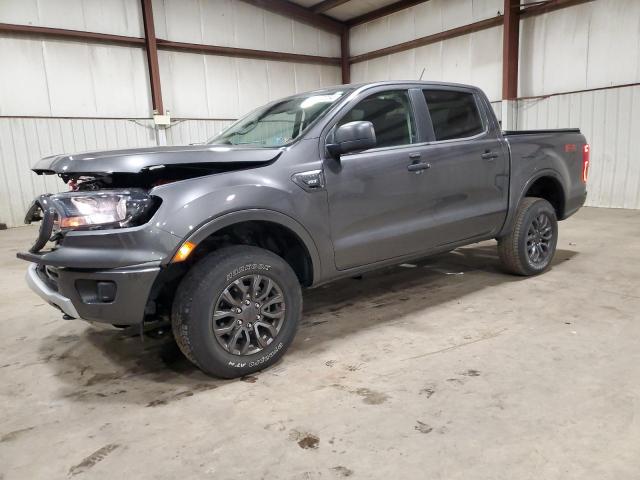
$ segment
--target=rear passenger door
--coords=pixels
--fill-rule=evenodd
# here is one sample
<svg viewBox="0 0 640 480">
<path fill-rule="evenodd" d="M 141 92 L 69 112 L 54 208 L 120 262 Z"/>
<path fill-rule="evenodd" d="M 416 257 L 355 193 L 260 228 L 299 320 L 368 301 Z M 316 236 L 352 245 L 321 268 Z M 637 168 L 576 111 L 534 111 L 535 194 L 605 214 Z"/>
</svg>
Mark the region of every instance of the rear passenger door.
<svg viewBox="0 0 640 480">
<path fill-rule="evenodd" d="M 495 118 L 486 111 L 491 105 L 474 90 L 462 87 L 433 86 L 422 90 L 431 121 L 432 131 L 428 133 L 432 140 L 425 145 L 421 151 L 422 159 L 430 163 L 432 167 L 425 173 L 424 200 L 428 205 L 430 226 L 428 237 L 429 247 L 436 247 L 477 237 L 495 234 L 501 226 L 506 215 L 508 195 L 508 154 L 504 148 Z"/>
</svg>

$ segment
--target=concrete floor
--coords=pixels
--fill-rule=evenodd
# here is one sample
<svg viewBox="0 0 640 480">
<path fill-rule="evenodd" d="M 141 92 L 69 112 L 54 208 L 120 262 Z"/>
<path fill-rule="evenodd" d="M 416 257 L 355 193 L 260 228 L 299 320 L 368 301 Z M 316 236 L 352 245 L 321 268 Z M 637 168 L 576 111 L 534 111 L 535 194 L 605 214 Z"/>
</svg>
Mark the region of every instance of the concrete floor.
<svg viewBox="0 0 640 480">
<path fill-rule="evenodd" d="M 500 273 L 493 241 L 473 246 L 417 264 L 414 268 L 398 267 L 357 280 L 348 280 L 305 293 L 305 322 L 285 359 L 270 370 L 242 380 L 223 381 L 207 378 L 182 358 L 168 339 L 151 340 L 129 337 L 114 329 L 65 320 L 28 290 L 22 278 L 26 264 L 13 258 L 16 251 L 27 247 L 36 233 L 31 227 L 0 232 L 0 413 L 0 479 L 103 478 L 329 479 L 333 478 L 552 479 L 638 479 L 640 468 L 640 211 L 586 209 L 562 224 L 558 255 L 551 271 L 537 278 L 522 279 Z"/>
</svg>

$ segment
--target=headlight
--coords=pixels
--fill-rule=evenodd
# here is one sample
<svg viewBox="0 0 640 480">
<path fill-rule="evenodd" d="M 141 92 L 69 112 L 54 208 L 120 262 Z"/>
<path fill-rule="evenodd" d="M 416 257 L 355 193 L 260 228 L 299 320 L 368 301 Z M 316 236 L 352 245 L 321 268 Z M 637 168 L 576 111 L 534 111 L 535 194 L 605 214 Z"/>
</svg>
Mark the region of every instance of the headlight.
<svg viewBox="0 0 640 480">
<path fill-rule="evenodd" d="M 138 225 L 146 222 L 151 216 L 157 207 L 154 197 L 139 189 L 128 189 L 126 190 L 107 190 L 80 192 L 71 192 L 51 195 L 48 199 L 56 214 L 56 225 L 60 230 L 79 229 L 119 228 Z"/>
</svg>

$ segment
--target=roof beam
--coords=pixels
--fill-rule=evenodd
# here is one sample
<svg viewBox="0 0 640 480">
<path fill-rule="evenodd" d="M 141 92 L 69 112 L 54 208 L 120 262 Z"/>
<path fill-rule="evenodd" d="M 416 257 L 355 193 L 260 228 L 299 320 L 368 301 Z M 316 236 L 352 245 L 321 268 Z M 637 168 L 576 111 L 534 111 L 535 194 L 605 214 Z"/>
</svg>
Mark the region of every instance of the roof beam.
<svg viewBox="0 0 640 480">
<path fill-rule="evenodd" d="M 351 19 L 346 22 L 351 27 L 372 21 L 377 19 L 397 12 L 428 1 L 429 0 L 400 0 L 396 2 Z"/>
<path fill-rule="evenodd" d="M 346 24 L 322 14 L 315 13 L 311 10 L 286 0 L 243 0 L 244 2 L 274 13 L 289 17 L 312 26 L 328 31 L 332 33 L 341 34 L 342 30 L 346 28 Z"/>
<path fill-rule="evenodd" d="M 324 0 L 310 7 L 314 13 L 322 13 L 346 3 L 351 0 Z"/>
<path fill-rule="evenodd" d="M 357 63 L 419 47 L 471 33 L 497 26 L 502 24 L 502 14 L 498 16 L 441 32 L 412 40 L 391 46 L 352 57 L 349 63 Z"/>
<path fill-rule="evenodd" d="M 108 34 L 56 28 L 25 25 L 20 25 L 0 23 L 0 33 L 27 35 L 61 39 L 80 40 L 102 43 L 109 43 L 132 46 L 143 46 L 145 42 L 144 38 Z"/>
<path fill-rule="evenodd" d="M 171 41 L 162 39 L 157 39 L 157 45 L 158 49 L 176 51 L 191 52 L 239 58 L 247 58 L 288 62 L 330 65 L 341 66 L 341 58 L 279 52 L 220 46 L 200 44 L 195 44 Z"/>
</svg>

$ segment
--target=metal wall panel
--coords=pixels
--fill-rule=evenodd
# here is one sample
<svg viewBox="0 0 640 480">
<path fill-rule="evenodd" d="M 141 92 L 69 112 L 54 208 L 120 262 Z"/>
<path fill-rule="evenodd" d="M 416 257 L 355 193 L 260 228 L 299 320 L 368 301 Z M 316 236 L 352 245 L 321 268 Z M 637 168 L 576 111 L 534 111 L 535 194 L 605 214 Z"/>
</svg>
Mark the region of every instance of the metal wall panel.
<svg viewBox="0 0 640 480">
<path fill-rule="evenodd" d="M 5 66 L 0 77 L 0 116 L 149 117 L 151 108 L 145 53 L 141 48 L 38 38 L 3 34 L 0 38 L 0 65 Z M 340 67 L 301 64 L 289 65 L 258 60 L 232 59 L 218 56 L 160 51 L 160 64 L 165 105 L 175 115 L 190 117 L 234 118 L 271 99 L 314 88 L 340 83 Z M 157 35 L 172 40 L 338 57 L 340 53 L 340 40 L 338 36 L 252 6 L 239 0 L 153 0 Z M 141 36 L 139 0 L 60 0 L 34 1 L 1 0 L 0 5 L 0 21 Z"/>
<path fill-rule="evenodd" d="M 38 38 L 4 34 L 0 38 L 0 63 L 2 70 L 0 77 L 0 116 L 75 116 L 98 117 L 149 117 L 151 108 L 144 49 L 106 44 L 91 44 L 61 40 L 43 40 Z"/>
<path fill-rule="evenodd" d="M 340 84 L 340 71 L 339 67 L 224 57 L 194 53 L 159 51 L 159 61 L 165 109 L 169 110 L 172 116 L 198 118 L 237 118 L 269 101 L 296 93 Z"/>
<path fill-rule="evenodd" d="M 272 13 L 239 0 L 153 0 L 154 17 L 157 37 L 175 41 L 244 48 L 336 57 L 340 57 L 340 36 L 310 26 L 292 19 Z"/>
<path fill-rule="evenodd" d="M 520 28 L 519 96 L 533 96 L 637 82 L 640 75 L 640 0 L 597 0 L 582 5 L 561 9 L 551 13 L 523 19 Z M 453 81 L 478 85 L 494 100 L 501 98 L 502 40 L 502 28 L 498 27 L 416 49 L 414 54 L 373 60 L 352 65 L 353 81 L 417 78 L 425 66 L 425 79 Z M 504 7 L 501 0 L 432 0 L 353 28 L 351 32 L 351 54 L 356 55 L 495 16 Z"/>
<path fill-rule="evenodd" d="M 9 23 L 69 29 L 138 37 L 143 36 L 143 27 L 139 0 L 5 0 L 1 0 L 0 5 L 0 23 Z"/>
<path fill-rule="evenodd" d="M 593 2 L 562 9 L 548 14 L 522 19 L 520 33 L 519 96 L 534 96 L 637 82 L 640 75 L 640 0 L 598 0 Z"/>
<path fill-rule="evenodd" d="M 496 27 L 398 53 L 366 61 L 353 64 L 351 70 L 352 82 L 359 82 L 385 80 L 415 80 L 419 78 L 424 68 L 423 80 L 455 82 L 476 85 L 483 89 L 491 100 L 501 99 L 502 51 L 502 26 Z"/>
<path fill-rule="evenodd" d="M 240 59 L 194 53 L 159 51 L 159 59 L 164 106 L 173 116 L 204 118 L 237 118 L 269 101 L 303 91 L 340 84 L 340 67 L 268 61 L 253 59 Z M 240 0 L 153 0 L 157 36 L 168 40 L 255 49 L 266 49 L 291 53 L 340 57 L 340 40 L 338 36 L 253 6 Z"/>
<path fill-rule="evenodd" d="M 591 163 L 588 184 L 587 206 L 640 209 L 640 163 L 637 158 L 636 140 L 640 131 L 640 86 L 629 87 L 561 95 L 546 98 L 518 101 L 517 129 L 580 127 L 591 146 Z"/>
<path fill-rule="evenodd" d="M 457 27 L 496 16 L 503 8 L 503 0 L 431 0 L 355 27 L 350 31 L 350 47 L 352 55 L 357 55 Z M 341 8 L 347 9 L 352 4 L 356 4 L 361 2 L 349 2 L 331 11 L 336 12 Z"/>
</svg>

